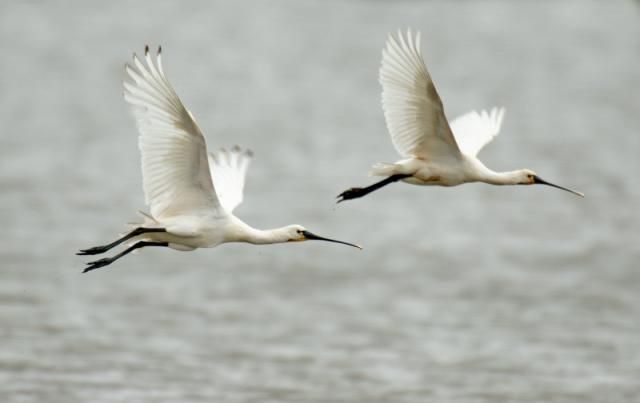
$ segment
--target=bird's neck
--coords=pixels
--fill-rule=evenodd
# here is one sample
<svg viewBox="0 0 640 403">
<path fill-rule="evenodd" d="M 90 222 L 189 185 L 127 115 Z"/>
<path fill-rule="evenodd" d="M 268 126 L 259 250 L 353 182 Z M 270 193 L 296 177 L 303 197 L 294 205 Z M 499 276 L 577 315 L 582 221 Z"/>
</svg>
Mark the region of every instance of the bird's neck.
<svg viewBox="0 0 640 403">
<path fill-rule="evenodd" d="M 496 185 L 514 185 L 519 183 L 519 171 L 496 172 L 490 169 L 485 166 L 480 161 L 476 160 L 475 169 L 477 180 L 482 182 L 491 184 Z"/>
<path fill-rule="evenodd" d="M 244 242 L 259 245 L 281 243 L 289 241 L 289 236 L 285 231 L 285 227 L 273 229 L 263 230 L 255 228 L 239 220 L 238 224 L 234 225 L 234 230 L 229 237 L 229 242 Z"/>
<path fill-rule="evenodd" d="M 497 185 L 514 185 L 519 184 L 520 176 L 518 175 L 518 171 L 497 172 L 491 171 L 491 174 L 486 176 L 483 181 L 490 184 Z"/>
<path fill-rule="evenodd" d="M 257 229 L 253 228 L 246 240 L 246 242 L 259 245 L 264 244 L 271 244 L 289 242 L 289 236 L 284 232 L 284 228 L 280 228 L 264 230 Z"/>
</svg>

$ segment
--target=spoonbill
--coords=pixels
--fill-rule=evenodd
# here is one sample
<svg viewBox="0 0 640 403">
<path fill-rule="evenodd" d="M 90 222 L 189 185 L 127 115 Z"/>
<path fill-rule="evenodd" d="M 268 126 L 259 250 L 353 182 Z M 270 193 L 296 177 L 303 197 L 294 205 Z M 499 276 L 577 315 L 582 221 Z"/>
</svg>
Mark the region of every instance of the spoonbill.
<svg viewBox="0 0 640 403">
<path fill-rule="evenodd" d="M 144 214 L 144 222 L 135 225 L 135 229 L 111 243 L 78 251 L 77 255 L 94 255 L 103 253 L 127 241 L 127 249 L 113 256 L 89 262 L 83 272 L 87 272 L 110 264 L 136 249 L 152 246 L 170 248 L 182 251 L 189 251 L 199 248 L 210 248 L 226 242 L 244 242 L 254 244 L 269 244 L 313 240 L 329 241 L 362 249 L 357 245 L 316 235 L 297 224 L 269 230 L 261 230 L 252 227 L 233 215 L 233 211 L 242 201 L 246 173 L 253 154 L 235 147 L 229 151 L 221 151 L 216 154 L 208 154 L 205 139 L 190 111 L 186 109 L 163 72 L 160 46 L 154 62 L 147 46 L 145 50 L 145 64 L 134 53 L 133 65 L 125 64 L 125 71 L 130 81 L 124 80 L 124 98 L 130 105 L 136 118 L 139 136 L 143 182 L 146 203 L 150 208 L 150 214 Z"/>
<path fill-rule="evenodd" d="M 338 195 L 338 202 L 362 197 L 393 182 L 401 181 L 415 185 L 454 186 L 469 182 L 483 182 L 495 185 L 521 185 L 544 184 L 584 197 L 582 193 L 543 180 L 533 170 L 525 169 L 506 172 L 496 172 L 488 168 L 476 157 L 479 151 L 498 134 L 504 115 L 504 108 L 493 108 L 490 113 L 472 111 L 455 119 L 449 124 L 444 112 L 443 105 L 425 65 L 420 49 L 420 31 L 414 37 L 409 28 L 405 38 L 399 30 L 396 38 L 389 34 L 383 53 L 379 77 L 382 88 L 382 104 L 386 122 L 394 148 L 404 158 L 392 164 L 382 163 L 375 164 L 370 172 L 371 176 L 385 176 L 386 178 L 369 186 L 351 188 Z"/>
</svg>

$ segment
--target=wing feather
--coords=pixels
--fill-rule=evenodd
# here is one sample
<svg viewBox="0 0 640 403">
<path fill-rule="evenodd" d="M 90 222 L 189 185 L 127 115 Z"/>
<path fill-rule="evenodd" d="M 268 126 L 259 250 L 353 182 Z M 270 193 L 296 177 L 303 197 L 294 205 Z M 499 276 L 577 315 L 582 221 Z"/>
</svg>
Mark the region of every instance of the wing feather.
<svg viewBox="0 0 640 403">
<path fill-rule="evenodd" d="M 230 213 L 243 201 L 243 193 L 246 175 L 248 169 L 253 155 L 252 151 L 248 150 L 242 150 L 237 146 L 235 146 L 229 151 L 222 149 L 216 153 L 209 153 L 209 164 L 219 202 L 226 211 Z"/>
<path fill-rule="evenodd" d="M 134 53 L 133 58 L 133 66 L 127 63 L 124 70 L 130 81 L 124 81 L 124 98 L 131 106 L 139 131 L 139 147 L 141 152 L 143 183 L 146 202 L 150 207 L 151 215 L 156 219 L 188 214 L 199 211 L 215 209 L 220 206 L 212 182 L 206 148 L 206 142 L 192 115 L 184 106 L 163 72 L 160 47 L 154 61 L 147 48 L 145 50 L 144 62 Z"/>
<path fill-rule="evenodd" d="M 241 150 L 239 146 L 235 146 L 229 151 L 222 149 L 216 153 L 209 153 L 209 165 L 211 168 L 211 175 L 216 188 L 216 193 L 223 208 L 230 213 L 242 202 L 244 189 L 245 180 L 253 154 L 250 150 Z"/>
<path fill-rule="evenodd" d="M 493 107 L 490 112 L 483 110 L 479 113 L 474 110 L 456 118 L 451 123 L 451 127 L 461 151 L 465 154 L 471 156 L 476 156 L 481 149 L 492 140 L 500 131 L 505 112 L 503 107 Z"/>
<path fill-rule="evenodd" d="M 382 88 L 382 103 L 387 126 L 396 150 L 404 157 L 416 157 L 426 159 L 435 159 L 461 155 L 445 116 L 442 103 L 424 63 L 420 50 L 420 32 L 414 37 L 409 29 L 405 37 L 399 30 L 397 38 L 389 34 L 383 54 L 379 77 Z"/>
</svg>

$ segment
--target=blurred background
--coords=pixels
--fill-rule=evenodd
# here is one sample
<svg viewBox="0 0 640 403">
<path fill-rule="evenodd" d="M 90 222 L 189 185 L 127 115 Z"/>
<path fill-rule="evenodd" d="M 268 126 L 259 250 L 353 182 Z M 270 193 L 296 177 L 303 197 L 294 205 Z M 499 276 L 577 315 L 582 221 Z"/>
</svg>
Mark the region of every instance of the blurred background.
<svg viewBox="0 0 640 403">
<path fill-rule="evenodd" d="M 640 394 L 640 219 L 638 215 L 640 159 L 640 5 L 635 1 L 277 1 L 107 2 L 1 2 L 0 7 L 0 209 L 0 402 L 635 402 Z M 86 258 L 73 255 L 78 249 L 112 241 L 144 206 L 135 124 L 122 98 L 123 64 L 147 44 L 163 46 L 165 72 L 198 121 L 212 150 L 237 144 L 255 151 L 242 206 L 235 213 L 259 229 L 298 223 L 319 234 L 364 244 L 364 251 L 320 242 L 261 247 L 237 244 L 188 253 L 151 249 L 129 256 L 107 268 L 81 275 Z M 365 198 L 335 206 L 334 196 L 349 187 L 369 184 L 368 169 L 374 162 L 398 160 L 388 136 L 381 109 L 377 73 L 386 33 L 407 27 L 422 31 L 422 51 L 450 118 L 474 109 L 503 105 L 508 109 L 500 136 L 479 155 L 486 165 L 499 171 L 530 167 L 549 180 L 587 193 L 584 199 L 547 187 L 500 187 L 469 185 L 449 189 L 392 185 Z"/>
</svg>

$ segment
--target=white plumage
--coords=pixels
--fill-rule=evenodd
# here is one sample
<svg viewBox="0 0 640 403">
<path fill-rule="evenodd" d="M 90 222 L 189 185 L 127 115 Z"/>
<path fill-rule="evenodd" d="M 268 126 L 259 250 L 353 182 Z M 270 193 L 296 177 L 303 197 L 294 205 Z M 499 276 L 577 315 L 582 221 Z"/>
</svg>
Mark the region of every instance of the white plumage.
<svg viewBox="0 0 640 403">
<path fill-rule="evenodd" d="M 209 163 L 211 175 L 215 186 L 215 190 L 220 204 L 227 212 L 231 213 L 242 201 L 246 174 L 250 164 L 253 154 L 250 150 L 243 151 L 237 146 L 235 146 L 229 151 L 222 149 L 216 153 L 209 153 Z"/>
<path fill-rule="evenodd" d="M 127 64 L 125 68 L 127 75 L 133 82 L 124 81 L 124 99 L 131 104 L 140 135 L 139 142 L 145 200 L 149 206 L 153 217 L 157 220 L 164 218 L 202 211 L 208 211 L 219 208 L 219 204 L 214 191 L 207 159 L 206 142 L 191 113 L 186 109 L 165 77 L 162 67 L 160 50 L 155 66 L 148 51 L 145 54 L 145 66 L 134 53 L 133 60 L 135 68 Z"/>
<path fill-rule="evenodd" d="M 490 112 L 483 110 L 480 113 L 473 111 L 458 117 L 451 122 L 451 127 L 457 143 L 462 153 L 474 158 L 482 148 L 491 141 L 499 133 L 505 112 L 504 108 L 499 108 L 493 107 Z"/>
<path fill-rule="evenodd" d="M 444 156 L 456 155 L 459 151 L 445 117 L 442 104 L 420 53 L 420 34 L 413 38 L 409 30 L 406 40 L 399 32 L 397 40 L 390 34 L 384 51 L 379 76 L 379 80 L 382 86 L 382 104 L 387 125 L 393 144 L 400 155 L 404 157 L 433 158 Z"/>
<path fill-rule="evenodd" d="M 399 30 L 396 38 L 390 34 L 383 50 L 379 78 L 382 89 L 382 105 L 387 126 L 393 145 L 403 159 L 394 163 L 378 163 L 373 166 L 371 175 L 388 177 L 364 188 L 351 188 L 338 195 L 338 202 L 361 197 L 391 183 L 398 181 L 419 185 L 453 186 L 476 181 L 498 185 L 533 184 L 544 184 L 562 189 L 583 196 L 582 194 L 544 181 L 531 170 L 525 169 L 507 172 L 494 172 L 475 157 L 482 147 L 492 140 L 500 130 L 504 114 L 504 108 L 494 108 L 489 112 L 470 112 L 449 123 L 446 118 L 442 102 L 426 67 L 420 51 L 420 32 L 413 36 L 409 29 L 404 36 Z"/>
<path fill-rule="evenodd" d="M 229 151 L 223 150 L 208 155 L 205 139 L 193 116 L 184 106 L 166 77 L 162 67 L 160 47 L 155 62 L 146 47 L 144 63 L 134 53 L 133 66 L 126 64 L 125 70 L 129 80 L 124 82 L 124 98 L 131 106 L 138 125 L 144 195 L 151 213 L 133 230 L 119 239 L 109 244 L 81 250 L 78 255 L 93 255 L 105 252 L 122 243 L 127 242 L 127 249 L 117 255 L 88 263 L 85 272 L 102 267 L 137 249 L 148 246 L 161 246 L 181 250 L 213 247 L 226 242 L 246 242 L 256 244 L 265 244 L 312 240 L 321 240 L 340 243 L 360 248 L 356 245 L 318 236 L 295 224 L 270 230 L 259 230 L 248 225 L 231 213 L 242 202 L 245 178 L 252 155 L 251 151 L 243 151 L 237 146 Z"/>
</svg>

